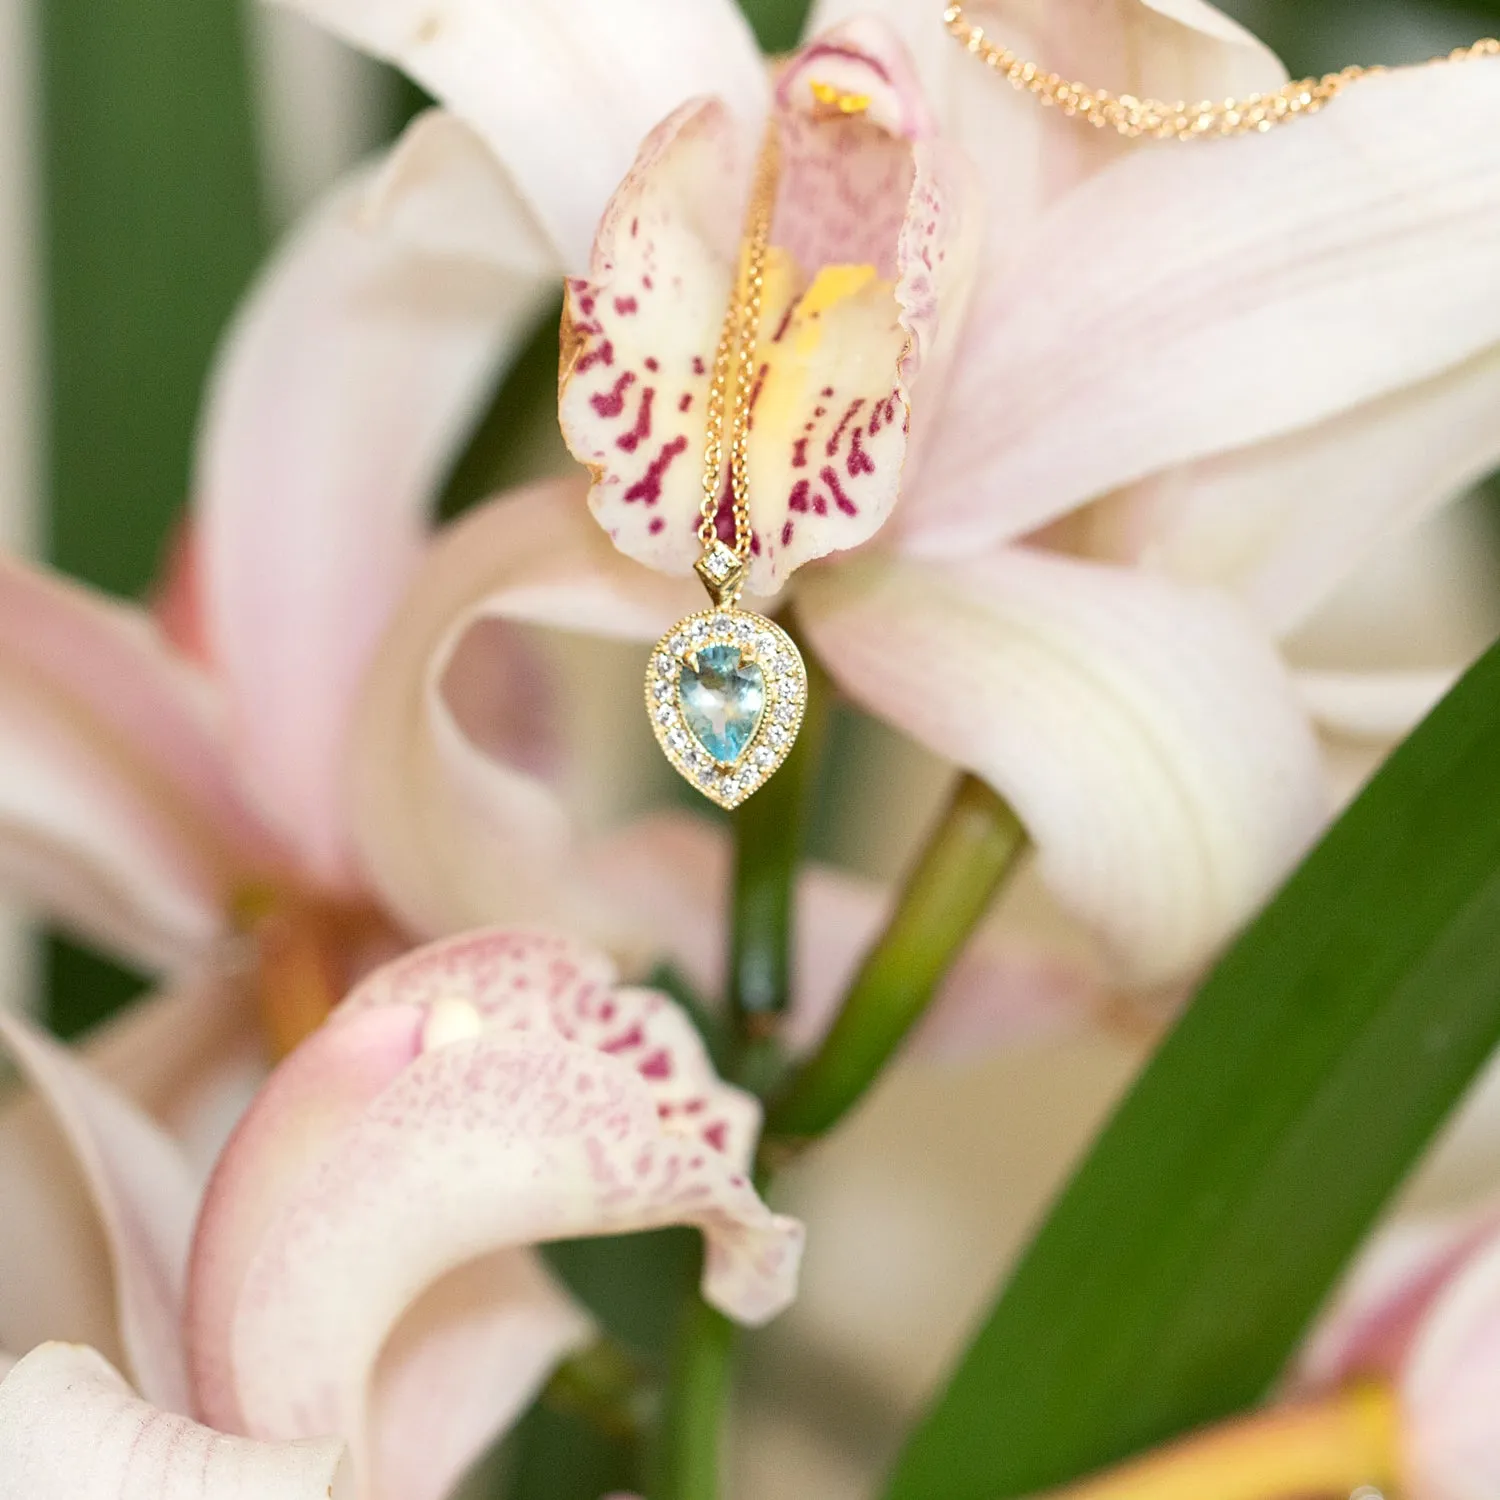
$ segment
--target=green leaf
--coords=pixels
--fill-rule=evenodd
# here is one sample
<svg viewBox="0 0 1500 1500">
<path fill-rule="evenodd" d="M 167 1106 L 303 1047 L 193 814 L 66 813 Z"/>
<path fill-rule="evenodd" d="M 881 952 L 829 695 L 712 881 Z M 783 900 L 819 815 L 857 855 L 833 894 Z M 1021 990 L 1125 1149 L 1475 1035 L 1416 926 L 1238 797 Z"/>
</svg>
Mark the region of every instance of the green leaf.
<svg viewBox="0 0 1500 1500">
<path fill-rule="evenodd" d="M 1218 967 L 1109 1124 L 1041 1230 L 948 1386 L 909 1442 L 888 1492 L 890 1500 L 999 1500 L 1052 1486 L 1257 1401 L 1277 1376 L 1357 1244 L 1500 1039 L 1500 646 L 1490 651 L 1390 761 Z"/>
<path fill-rule="evenodd" d="M 790 51 L 798 44 L 810 6 L 810 0 L 740 0 L 741 7 L 755 32 L 762 49 L 772 54 Z"/>
</svg>

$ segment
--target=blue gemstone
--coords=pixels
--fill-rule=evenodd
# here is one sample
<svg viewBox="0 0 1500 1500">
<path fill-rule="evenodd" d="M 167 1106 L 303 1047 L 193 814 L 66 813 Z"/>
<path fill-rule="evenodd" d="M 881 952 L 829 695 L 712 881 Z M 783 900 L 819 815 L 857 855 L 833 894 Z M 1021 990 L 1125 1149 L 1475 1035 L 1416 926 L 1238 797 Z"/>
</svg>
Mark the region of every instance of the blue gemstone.
<svg viewBox="0 0 1500 1500">
<path fill-rule="evenodd" d="M 679 693 L 684 719 L 693 735 L 714 760 L 728 765 L 738 759 L 755 734 L 765 706 L 765 683 L 761 668 L 753 662 L 741 664 L 739 647 L 731 645 L 713 645 L 697 650 L 697 670 L 685 662 L 680 672 Z"/>
</svg>

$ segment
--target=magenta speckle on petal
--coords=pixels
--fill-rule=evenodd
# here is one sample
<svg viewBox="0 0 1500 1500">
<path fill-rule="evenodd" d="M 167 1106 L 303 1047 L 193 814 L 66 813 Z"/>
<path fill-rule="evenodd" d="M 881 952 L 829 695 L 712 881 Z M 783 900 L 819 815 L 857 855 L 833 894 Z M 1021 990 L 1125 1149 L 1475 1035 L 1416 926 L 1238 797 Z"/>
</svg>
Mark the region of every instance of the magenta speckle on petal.
<svg viewBox="0 0 1500 1500">
<path fill-rule="evenodd" d="M 808 440 L 805 436 L 795 440 L 793 447 L 792 468 L 804 468 L 807 464 L 807 446 Z"/>
<path fill-rule="evenodd" d="M 789 518 L 784 524 L 781 533 L 781 545 L 785 547 L 789 546 L 792 540 L 794 532 L 794 524 Z"/>
<path fill-rule="evenodd" d="M 804 478 L 796 481 L 788 499 L 788 508 L 793 511 L 800 512 L 806 512 L 809 508 L 810 482 Z"/>
<path fill-rule="evenodd" d="M 640 405 L 635 424 L 631 430 L 621 435 L 617 440 L 617 446 L 623 451 L 629 453 L 633 452 L 650 437 L 652 425 L 652 408 L 656 389 L 652 387 L 646 387 L 642 392 Z"/>
<path fill-rule="evenodd" d="M 615 418 L 621 415 L 624 408 L 625 392 L 636 380 L 635 372 L 626 372 L 619 377 L 610 391 L 598 393 L 590 397 L 590 404 L 595 413 L 603 418 Z"/>
<path fill-rule="evenodd" d="M 648 506 L 656 504 L 661 498 L 663 478 L 668 467 L 687 447 L 687 437 L 679 435 L 663 446 L 657 458 L 648 467 L 644 475 L 625 491 L 623 499 L 626 503 L 642 502 Z"/>
<path fill-rule="evenodd" d="M 691 392 L 684 392 L 680 398 L 678 404 L 678 411 L 684 413 L 691 409 L 693 398 Z"/>
<path fill-rule="evenodd" d="M 692 360 L 692 371 L 695 376 L 703 376 L 706 372 L 707 368 L 703 359 L 699 356 L 695 355 Z"/>
<path fill-rule="evenodd" d="M 858 514 L 858 507 L 842 488 L 836 471 L 830 466 L 825 466 L 820 472 L 820 479 L 828 487 L 834 501 L 840 511 L 846 515 L 853 516 Z"/>
<path fill-rule="evenodd" d="M 645 361 L 645 368 L 650 372 L 655 373 L 659 371 L 659 363 L 654 356 L 648 356 Z"/>
<path fill-rule="evenodd" d="M 861 446 L 863 429 L 856 427 L 851 434 L 851 445 L 846 464 L 847 470 L 851 477 L 875 472 L 875 462 Z"/>
<path fill-rule="evenodd" d="M 671 1078 L 673 1070 L 671 1058 L 665 1050 L 661 1048 L 639 1065 L 639 1072 L 646 1078 L 657 1080 Z"/>
<path fill-rule="evenodd" d="M 665 520 L 660 516 L 651 517 L 648 527 L 649 534 L 654 535 L 660 534 L 665 528 Z"/>
</svg>

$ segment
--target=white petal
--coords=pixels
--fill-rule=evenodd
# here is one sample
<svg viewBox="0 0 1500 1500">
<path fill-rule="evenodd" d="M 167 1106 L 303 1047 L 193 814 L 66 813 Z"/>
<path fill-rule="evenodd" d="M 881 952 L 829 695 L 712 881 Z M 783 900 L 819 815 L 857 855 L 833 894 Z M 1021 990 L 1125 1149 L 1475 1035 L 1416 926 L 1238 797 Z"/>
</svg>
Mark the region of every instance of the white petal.
<svg viewBox="0 0 1500 1500">
<path fill-rule="evenodd" d="M 737 7 L 725 0 L 578 0 L 564 7 L 532 4 L 524 0 L 283 0 L 368 52 L 398 64 L 481 133 L 501 161 L 571 270 L 582 270 L 599 215 L 648 130 L 691 95 L 720 95 L 753 126 L 765 106 L 765 85 L 757 50 Z"/>
<path fill-rule="evenodd" d="M 1041 874 L 1063 905 L 1102 934 L 1127 974 L 1138 983 L 1165 981 L 1195 969 L 1255 909 L 1315 834 L 1329 806 L 1315 740 L 1277 657 L 1230 600 L 1211 591 L 1187 589 L 1141 574 L 1017 548 L 942 567 L 876 559 L 826 572 L 805 587 L 799 608 L 808 637 L 836 680 L 856 701 L 937 752 L 981 774 L 1012 801 L 1038 846 Z"/>
<path fill-rule="evenodd" d="M 122 1343 L 140 1388 L 154 1401 L 175 1411 L 187 1410 L 188 1397 L 181 1339 L 182 1301 L 188 1242 L 197 1208 L 197 1184 L 176 1146 L 152 1123 L 50 1039 L 20 1018 L 0 1013 L 0 1041 L 27 1074 L 66 1138 L 101 1221 L 112 1258 Z"/>
<path fill-rule="evenodd" d="M 1370 403 L 1305 431 L 1168 471 L 1104 503 L 1115 546 L 1174 576 L 1231 588 L 1279 635 L 1293 630 L 1383 543 L 1400 536 L 1500 463 L 1500 346 L 1439 377 Z"/>
<path fill-rule="evenodd" d="M 355 732 L 352 795 L 360 853 L 385 901 L 415 931 L 433 936 L 491 920 L 584 918 L 569 887 L 571 822 L 549 778 L 550 704 L 538 688 L 535 668 L 504 622 L 526 622 L 645 642 L 655 639 L 703 599 L 695 584 L 664 579 L 617 553 L 586 512 L 581 481 L 557 481 L 491 502 L 446 530 L 432 547 L 371 671 Z M 485 742 L 461 710 L 477 688 L 489 698 L 482 715 L 492 726 Z M 452 676 L 470 646 L 484 670 Z"/>
<path fill-rule="evenodd" d="M 337 1440 L 266 1444 L 218 1433 L 179 1416 L 170 1415 L 137 1398 L 105 1360 L 89 1348 L 55 1343 L 41 1346 L 17 1364 L 0 1385 L 0 1493 L 12 1500 L 356 1500 Z"/>
<path fill-rule="evenodd" d="M 270 817 L 324 882 L 352 882 L 343 799 L 347 721 L 365 666 L 419 555 L 434 489 L 501 360 L 529 330 L 547 294 L 551 262 L 491 160 L 470 131 L 446 116 L 421 118 L 382 166 L 363 171 L 337 188 L 281 251 L 239 315 L 213 378 L 200 460 L 197 519 L 212 656 L 231 689 L 242 768 Z"/>
<path fill-rule="evenodd" d="M 1298 694 L 1313 718 L 1326 729 L 1376 743 L 1393 743 L 1409 734 L 1455 684 L 1460 674 L 1459 669 L 1395 670 L 1384 672 L 1344 672 L 1303 668 L 1294 673 Z"/>
<path fill-rule="evenodd" d="M 1292 432 L 1449 371 L 1500 340 L 1500 59 L 1400 72 L 1362 82 L 1320 114 L 1262 137 L 1135 153 L 1091 179 L 1056 205 L 976 300 L 972 334 L 921 477 L 903 511 L 914 545 L 948 555 L 1031 530 L 1087 500 L 1165 468 Z"/>
</svg>

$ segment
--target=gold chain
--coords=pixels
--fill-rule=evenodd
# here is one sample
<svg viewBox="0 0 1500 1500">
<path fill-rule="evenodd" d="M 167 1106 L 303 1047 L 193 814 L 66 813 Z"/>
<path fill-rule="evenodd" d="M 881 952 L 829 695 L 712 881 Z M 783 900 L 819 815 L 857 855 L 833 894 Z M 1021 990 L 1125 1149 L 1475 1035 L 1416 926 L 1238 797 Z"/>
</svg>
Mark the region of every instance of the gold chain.
<svg viewBox="0 0 1500 1500">
<path fill-rule="evenodd" d="M 1288 83 L 1277 90 L 1224 101 L 1176 102 L 1122 95 L 1070 81 L 1020 58 L 1014 51 L 987 38 L 982 27 L 968 20 L 962 4 L 953 3 L 943 12 L 944 25 L 970 52 L 1019 90 L 1034 95 L 1043 105 L 1059 107 L 1066 115 L 1079 117 L 1098 129 L 1111 128 L 1124 137 L 1190 140 L 1267 132 L 1279 124 L 1318 111 L 1355 81 L 1389 71 L 1383 66 L 1351 66 L 1338 72 Z M 1500 54 L 1500 40 L 1487 38 L 1431 61 L 1456 62 Z"/>
<path fill-rule="evenodd" d="M 756 164 L 733 289 L 720 334 L 707 402 L 707 425 L 699 538 L 706 550 L 715 544 L 725 458 L 724 419 L 726 398 L 731 370 L 736 374 L 728 453 L 735 531 L 734 550 L 740 559 L 748 558 L 751 542 L 749 507 L 748 449 L 750 416 L 756 374 L 754 356 L 760 321 L 766 259 L 780 170 L 780 136 L 774 121 L 770 124 Z"/>
</svg>

